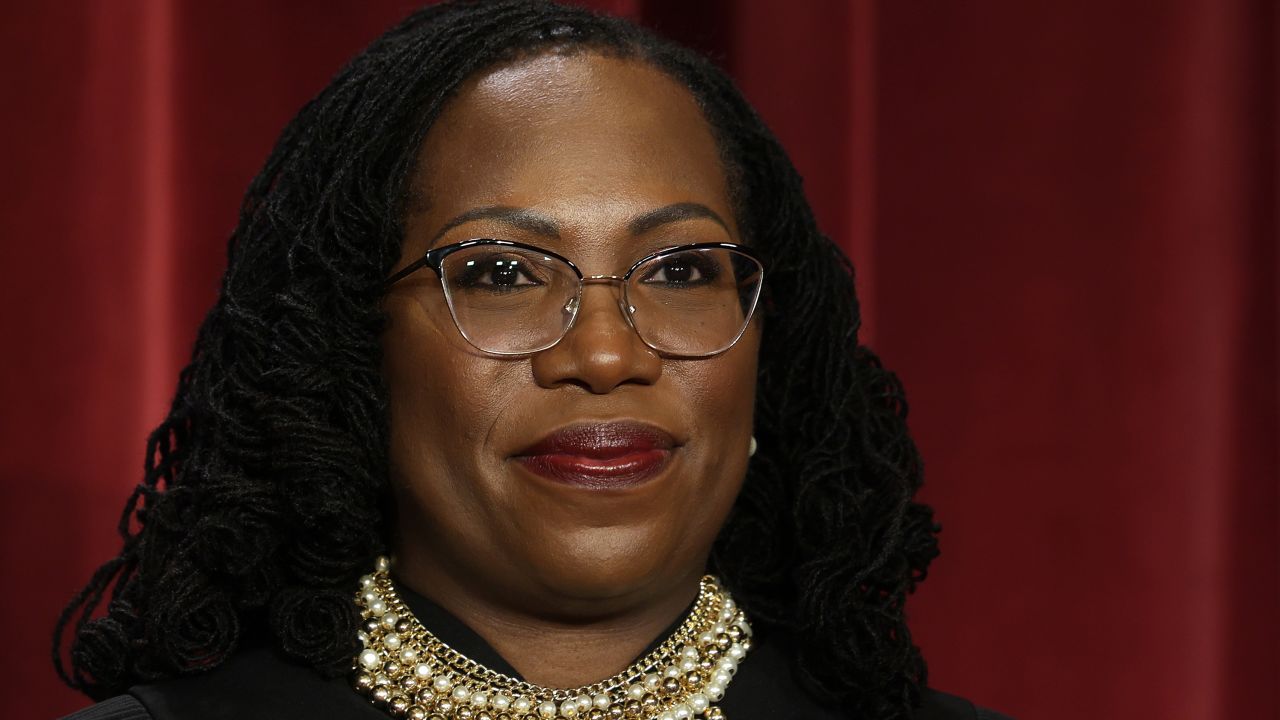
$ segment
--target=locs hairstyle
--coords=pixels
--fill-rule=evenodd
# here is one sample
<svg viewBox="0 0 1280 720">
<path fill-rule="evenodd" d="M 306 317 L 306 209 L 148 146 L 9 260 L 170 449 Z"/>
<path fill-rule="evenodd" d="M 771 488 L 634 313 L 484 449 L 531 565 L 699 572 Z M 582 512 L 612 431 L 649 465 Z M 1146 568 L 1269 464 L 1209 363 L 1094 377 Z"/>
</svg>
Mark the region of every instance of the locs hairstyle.
<svg viewBox="0 0 1280 720">
<path fill-rule="evenodd" d="M 169 415 L 148 439 L 144 478 L 127 500 L 120 522 L 121 552 L 101 567 L 61 614 L 54 637 L 54 663 L 64 681 L 97 699 L 120 692 L 132 684 L 212 669 L 239 647 L 264 643 L 329 675 L 345 672 L 357 648 L 353 584 L 387 543 L 388 395 L 380 373 L 381 285 L 400 255 L 401 221 L 421 140 L 460 83 L 479 71 L 535 54 L 596 52 L 648 63 L 685 85 L 699 103 L 718 140 L 744 239 L 762 253 L 768 265 L 755 427 L 760 442 L 739 498 L 713 550 L 711 567 L 748 609 L 759 632 L 785 636 L 798 680 L 819 699 L 841 703 L 852 718 L 904 718 L 919 701 L 927 670 L 904 621 L 904 602 L 938 551 L 931 509 L 912 500 L 921 482 L 921 462 L 905 427 L 906 405 L 900 383 L 857 340 L 859 317 L 849 262 L 817 228 L 797 174 L 780 146 L 726 76 L 706 60 L 623 21 L 538 1 L 440 4 L 414 13 L 355 58 L 289 124 L 245 197 L 218 299 L 200 327 L 191 362 L 181 373 Z M 68 666 L 62 661 L 67 628 L 72 630 Z"/>
</svg>

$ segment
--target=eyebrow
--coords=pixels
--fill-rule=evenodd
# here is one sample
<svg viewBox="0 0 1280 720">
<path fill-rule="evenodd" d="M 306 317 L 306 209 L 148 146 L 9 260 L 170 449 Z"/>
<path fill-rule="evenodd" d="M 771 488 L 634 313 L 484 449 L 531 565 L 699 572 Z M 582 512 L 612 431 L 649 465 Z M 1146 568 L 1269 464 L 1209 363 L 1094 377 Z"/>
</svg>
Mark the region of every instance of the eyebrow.
<svg viewBox="0 0 1280 720">
<path fill-rule="evenodd" d="M 452 218 L 431 238 L 429 246 L 433 246 L 441 237 L 454 228 L 469 222 L 484 219 L 491 219 L 518 229 L 548 238 L 559 238 L 559 230 L 555 221 L 530 210 L 506 206 L 487 206 L 466 211 Z"/>
<path fill-rule="evenodd" d="M 677 222 L 694 219 L 710 219 L 718 224 L 728 232 L 729 229 L 725 221 L 714 211 L 705 205 L 698 203 L 687 202 L 668 205 L 645 213 L 630 221 L 628 228 L 632 235 L 639 235 L 662 225 Z"/>
<path fill-rule="evenodd" d="M 520 230 L 553 239 L 560 237 L 559 227 L 554 220 L 531 210 L 507 206 L 486 206 L 465 211 L 449 220 L 430 240 L 429 246 L 433 246 L 449 231 L 461 225 L 481 219 L 494 220 Z M 710 219 L 728 231 L 728 226 L 722 217 L 709 207 L 700 203 L 687 202 L 672 204 L 646 212 L 630 221 L 627 227 L 631 235 L 639 235 L 666 224 L 695 219 Z"/>
</svg>

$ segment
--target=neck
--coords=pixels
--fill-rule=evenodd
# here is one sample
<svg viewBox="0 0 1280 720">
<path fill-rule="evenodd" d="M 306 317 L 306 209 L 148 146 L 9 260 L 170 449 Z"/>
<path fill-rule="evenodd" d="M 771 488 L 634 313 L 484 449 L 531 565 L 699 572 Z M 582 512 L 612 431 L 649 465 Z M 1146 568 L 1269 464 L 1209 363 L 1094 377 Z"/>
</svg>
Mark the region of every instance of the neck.
<svg viewBox="0 0 1280 720">
<path fill-rule="evenodd" d="M 431 565 L 397 560 L 397 576 L 405 585 L 435 602 L 477 633 L 528 682 L 546 687 L 571 688 L 594 683 L 624 670 L 682 615 L 697 596 L 701 572 L 692 572 L 659 588 L 636 592 L 631 596 L 588 601 L 581 598 L 552 598 L 540 593 L 516 592 L 509 588 L 476 588 Z M 512 598 L 522 600 L 518 606 L 510 602 Z"/>
</svg>

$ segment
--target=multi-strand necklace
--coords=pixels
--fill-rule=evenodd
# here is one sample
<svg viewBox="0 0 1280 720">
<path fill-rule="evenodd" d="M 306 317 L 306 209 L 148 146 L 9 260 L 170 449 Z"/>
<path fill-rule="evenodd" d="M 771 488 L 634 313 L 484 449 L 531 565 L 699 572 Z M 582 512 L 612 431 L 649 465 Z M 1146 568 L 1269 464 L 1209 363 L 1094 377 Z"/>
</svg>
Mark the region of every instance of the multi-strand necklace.
<svg viewBox="0 0 1280 720">
<path fill-rule="evenodd" d="M 373 703 L 395 717 L 416 720 L 688 720 L 699 717 L 709 720 L 723 720 L 724 714 L 717 705 L 751 645 L 751 630 L 745 616 L 713 575 L 704 576 L 693 608 L 678 629 L 657 648 L 620 673 L 591 685 L 569 689 L 538 686 L 487 668 L 449 646 L 426 629 L 402 602 L 390 578 L 388 558 L 380 557 L 375 572 L 361 578 L 356 600 L 365 621 L 359 635 L 364 647 L 353 663 L 353 685 Z"/>
</svg>

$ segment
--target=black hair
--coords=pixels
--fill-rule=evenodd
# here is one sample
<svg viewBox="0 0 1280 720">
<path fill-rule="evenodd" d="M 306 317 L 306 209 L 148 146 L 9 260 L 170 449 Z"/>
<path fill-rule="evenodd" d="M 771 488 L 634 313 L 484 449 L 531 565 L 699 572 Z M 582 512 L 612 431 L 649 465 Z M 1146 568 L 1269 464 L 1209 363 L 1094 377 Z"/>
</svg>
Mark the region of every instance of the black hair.
<svg viewBox="0 0 1280 720">
<path fill-rule="evenodd" d="M 620 19 L 540 1 L 443 3 L 414 13 L 353 59 L 289 124 L 245 197 L 218 299 L 201 325 L 191 361 L 181 372 L 169 415 L 148 438 L 144 479 L 129 497 L 120 520 L 121 552 L 98 570 L 59 617 L 52 651 L 63 681 L 98 699 L 137 683 L 209 670 L 246 644 L 266 643 L 330 676 L 349 670 L 360 620 L 352 600 L 356 580 L 387 545 L 388 403 L 380 369 L 382 283 L 399 257 L 404 209 L 422 138 L 460 83 L 484 69 L 543 52 L 601 52 L 648 63 L 682 83 L 699 103 L 718 140 L 744 237 L 768 262 L 755 424 L 760 449 L 711 555 L 711 566 L 749 612 L 758 631 L 785 640 L 797 678 L 814 697 L 858 718 L 906 718 L 920 701 L 927 669 L 905 623 L 904 602 L 939 551 L 931 509 L 912 500 L 922 481 L 922 463 L 906 428 L 906 402 L 899 382 L 857 339 L 859 313 L 849 261 L 818 229 L 790 159 L 729 79 L 709 61 Z M 63 663 L 65 630 L 73 630 L 69 666 Z"/>
</svg>

